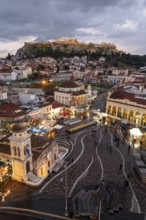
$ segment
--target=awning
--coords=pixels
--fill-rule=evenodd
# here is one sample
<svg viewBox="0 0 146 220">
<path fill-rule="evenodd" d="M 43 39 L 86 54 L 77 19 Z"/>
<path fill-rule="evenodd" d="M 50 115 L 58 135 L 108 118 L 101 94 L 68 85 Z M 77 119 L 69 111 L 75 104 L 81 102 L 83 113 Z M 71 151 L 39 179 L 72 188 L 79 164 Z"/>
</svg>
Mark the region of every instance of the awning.
<svg viewBox="0 0 146 220">
<path fill-rule="evenodd" d="M 130 134 L 136 136 L 142 136 L 142 134 L 140 130 L 138 129 L 140 128 L 133 128 L 130 130 Z"/>
<path fill-rule="evenodd" d="M 31 118 L 36 119 L 45 119 L 45 116 L 41 113 L 38 111 L 32 111 L 34 112 L 30 112 L 29 115 Z"/>
<path fill-rule="evenodd" d="M 55 129 L 59 129 L 63 128 L 63 126 L 58 124 L 54 126 Z"/>
<path fill-rule="evenodd" d="M 122 122 L 120 123 L 125 125 L 129 123 L 125 121 L 120 121 Z"/>
<path fill-rule="evenodd" d="M 68 116 L 69 114 L 70 113 L 62 112 L 64 113 L 60 113 L 60 115 L 64 116 Z"/>
</svg>

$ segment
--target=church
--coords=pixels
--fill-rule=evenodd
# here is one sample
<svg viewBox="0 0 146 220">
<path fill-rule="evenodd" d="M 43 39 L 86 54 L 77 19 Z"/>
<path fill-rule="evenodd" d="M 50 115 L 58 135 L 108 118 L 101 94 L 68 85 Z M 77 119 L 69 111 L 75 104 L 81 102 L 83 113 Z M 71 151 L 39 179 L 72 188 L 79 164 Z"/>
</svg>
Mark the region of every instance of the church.
<svg viewBox="0 0 146 220">
<path fill-rule="evenodd" d="M 49 173 L 53 170 L 56 165 L 62 164 L 64 156 L 68 153 L 68 149 L 59 146 L 58 143 L 51 143 L 47 137 L 32 135 L 26 131 L 27 129 L 24 124 L 18 123 L 13 126 L 12 130 L 12 134 L 6 141 L 0 140 L 0 158 L 5 159 L 10 161 L 12 166 L 12 179 L 25 183 L 31 186 L 39 186 L 45 180 Z"/>
</svg>

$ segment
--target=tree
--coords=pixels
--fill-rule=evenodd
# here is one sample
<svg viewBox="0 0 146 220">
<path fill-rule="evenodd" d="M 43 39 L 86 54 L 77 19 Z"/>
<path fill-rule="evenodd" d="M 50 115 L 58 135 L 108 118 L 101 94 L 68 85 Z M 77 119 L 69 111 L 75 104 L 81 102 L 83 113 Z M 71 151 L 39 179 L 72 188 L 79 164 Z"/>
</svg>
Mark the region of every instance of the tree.
<svg viewBox="0 0 146 220">
<path fill-rule="evenodd" d="M 9 60 L 11 60 L 11 56 L 9 52 L 7 58 Z"/>
</svg>

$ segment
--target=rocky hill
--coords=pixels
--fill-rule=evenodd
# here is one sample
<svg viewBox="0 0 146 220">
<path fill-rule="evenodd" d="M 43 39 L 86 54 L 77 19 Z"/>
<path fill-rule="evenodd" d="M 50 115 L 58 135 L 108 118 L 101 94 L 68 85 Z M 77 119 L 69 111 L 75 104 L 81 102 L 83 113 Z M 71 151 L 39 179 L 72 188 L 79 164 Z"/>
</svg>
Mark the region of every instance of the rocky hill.
<svg viewBox="0 0 146 220">
<path fill-rule="evenodd" d="M 129 53 L 126 53 L 117 49 L 115 45 L 110 43 L 103 43 L 99 44 L 95 43 L 90 43 L 80 42 L 75 39 L 66 39 L 62 38 L 64 39 L 58 39 L 53 41 L 41 42 L 26 42 L 23 47 L 18 50 L 16 54 L 16 57 L 21 59 L 22 58 L 33 58 L 49 56 L 57 59 L 65 57 L 83 56 L 87 56 L 89 60 L 97 60 L 99 57 L 104 56 L 109 64 L 115 66 L 115 67 L 119 66 L 123 66 L 127 67 L 128 66 L 137 67 L 146 66 L 146 55 L 133 55 Z"/>
<path fill-rule="evenodd" d="M 30 58 L 46 56 L 52 56 L 56 58 L 59 58 L 64 56 L 69 57 L 78 55 L 79 56 L 98 54 L 99 56 L 104 55 L 109 55 L 123 53 L 122 51 L 117 50 L 116 46 L 114 44 L 106 43 L 97 44 L 93 43 L 88 43 L 80 42 L 75 39 L 56 39 L 58 40 L 43 42 L 26 42 L 23 47 L 18 50 L 16 54 L 17 57 L 23 57 Z"/>
</svg>

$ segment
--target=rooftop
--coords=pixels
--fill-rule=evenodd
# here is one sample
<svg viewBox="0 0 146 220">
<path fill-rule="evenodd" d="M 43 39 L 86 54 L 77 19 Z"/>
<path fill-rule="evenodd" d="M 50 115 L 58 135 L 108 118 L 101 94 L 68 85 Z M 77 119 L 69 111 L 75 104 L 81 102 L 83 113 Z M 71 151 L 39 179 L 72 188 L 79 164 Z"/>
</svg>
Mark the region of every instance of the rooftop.
<svg viewBox="0 0 146 220">
<path fill-rule="evenodd" d="M 145 105 L 146 107 L 146 99 L 141 98 L 137 97 L 136 98 L 134 93 L 130 93 L 123 90 L 119 90 L 114 92 L 110 95 L 110 97 L 108 98 L 115 99 L 119 99 L 124 100 L 124 99 L 132 102 L 135 103 L 142 105 Z"/>
<path fill-rule="evenodd" d="M 15 104 L 9 103 L 4 103 L 0 104 L 0 117 L 15 118 L 25 115 L 26 115 L 26 113 L 24 109 Z"/>
<path fill-rule="evenodd" d="M 62 84 L 62 85 L 58 87 L 65 88 L 76 88 L 81 87 L 74 82 L 72 81 L 67 81 L 63 83 Z"/>
</svg>

